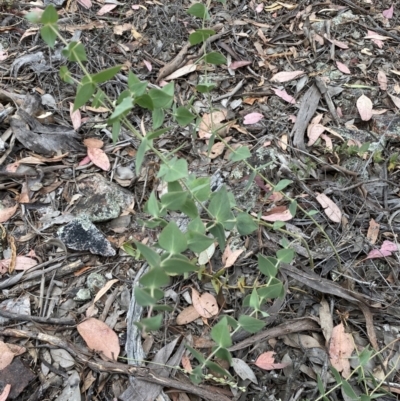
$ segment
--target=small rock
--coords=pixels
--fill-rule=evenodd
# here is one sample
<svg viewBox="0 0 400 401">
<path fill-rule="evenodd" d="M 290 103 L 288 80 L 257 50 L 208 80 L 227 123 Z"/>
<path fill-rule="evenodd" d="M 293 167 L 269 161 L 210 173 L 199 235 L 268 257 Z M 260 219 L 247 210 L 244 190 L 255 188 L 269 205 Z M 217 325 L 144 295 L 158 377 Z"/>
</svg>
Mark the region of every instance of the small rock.
<svg viewBox="0 0 400 401">
<path fill-rule="evenodd" d="M 87 216 L 83 215 L 75 219 L 65 226 L 59 229 L 57 233 L 60 240 L 69 248 L 80 251 L 87 250 L 94 254 L 105 256 L 113 256 L 117 253 L 112 247 L 110 243 L 94 225 Z"/>
<path fill-rule="evenodd" d="M 53 359 L 56 362 L 63 368 L 68 369 L 74 366 L 75 362 L 73 358 L 68 352 L 63 349 L 51 349 L 50 352 Z"/>
<path fill-rule="evenodd" d="M 86 283 L 88 288 L 92 293 L 96 292 L 100 289 L 103 288 L 107 281 L 105 277 L 100 274 L 96 273 L 92 273 L 88 275 Z"/>
<path fill-rule="evenodd" d="M 86 301 L 91 299 L 92 297 L 91 291 L 87 288 L 82 288 L 78 290 L 78 291 L 73 299 L 73 300 L 81 302 Z"/>
</svg>

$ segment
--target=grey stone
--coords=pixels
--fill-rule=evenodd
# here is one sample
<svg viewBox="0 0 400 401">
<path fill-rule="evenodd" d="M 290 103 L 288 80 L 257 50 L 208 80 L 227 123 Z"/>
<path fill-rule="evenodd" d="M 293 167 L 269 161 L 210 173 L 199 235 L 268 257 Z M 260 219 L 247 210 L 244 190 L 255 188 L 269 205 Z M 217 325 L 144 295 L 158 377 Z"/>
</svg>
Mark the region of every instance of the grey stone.
<svg viewBox="0 0 400 401">
<path fill-rule="evenodd" d="M 59 229 L 57 232 L 59 239 L 69 248 L 80 251 L 89 250 L 91 253 L 104 256 L 113 256 L 117 253 L 112 247 L 110 243 L 94 225 L 87 216 L 83 215 L 75 219 L 65 226 Z"/>
</svg>

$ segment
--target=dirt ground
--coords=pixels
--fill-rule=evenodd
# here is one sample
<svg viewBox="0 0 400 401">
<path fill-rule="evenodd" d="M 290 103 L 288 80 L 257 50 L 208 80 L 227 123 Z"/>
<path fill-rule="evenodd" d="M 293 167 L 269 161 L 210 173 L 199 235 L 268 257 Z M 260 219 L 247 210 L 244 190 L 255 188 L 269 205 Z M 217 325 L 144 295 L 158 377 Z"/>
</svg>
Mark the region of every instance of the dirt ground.
<svg viewBox="0 0 400 401">
<path fill-rule="evenodd" d="M 201 46 L 188 46 L 189 35 L 203 23 L 186 12 L 194 2 L 188 0 L 108 2 L 84 0 L 22 2 L 0 0 L 0 401 L 127 400 L 239 400 L 397 400 L 400 393 L 399 300 L 400 152 L 400 33 L 399 4 L 386 0 L 342 0 L 286 2 L 233 0 L 225 2 L 210 1 L 208 26 L 216 32 L 208 46 L 226 57 L 226 64 L 192 68 Z M 59 70 L 66 64 L 74 77 L 83 78 L 79 65 L 66 61 L 59 39 L 51 50 L 40 37 L 40 26 L 25 19 L 28 12 L 41 12 L 50 3 L 57 7 L 59 31 L 66 41 L 81 41 L 87 53 L 85 67 L 90 74 L 121 64 L 121 72 L 100 87 L 113 100 L 127 88 L 129 70 L 156 89 L 174 80 L 174 100 L 179 107 L 191 103 L 200 116 L 196 124 L 183 128 L 167 115 L 164 125 L 170 130 L 153 142 L 161 152 L 175 151 L 188 162 L 189 170 L 227 187 L 233 193 L 239 207 L 270 224 L 249 235 L 227 234 L 232 263 L 226 268 L 227 251 L 216 247 L 203 264 L 209 273 L 225 268 L 226 285 L 218 294 L 212 281 L 195 274 L 172 278 L 163 303 L 173 308 L 164 313 L 162 328 L 145 336 L 133 325 L 148 313 L 134 301 L 133 290 L 147 266 L 142 259 L 130 256 L 122 246 L 135 240 L 151 245 L 157 242 L 160 229 L 144 227 L 140 222 L 148 219 L 145 205 L 152 192 L 161 197 L 163 184 L 157 177 L 159 159 L 149 152 L 138 175 L 135 171 L 135 160 L 140 142 L 124 129 L 115 143 L 107 119 L 111 112 L 88 105 L 72 112 L 77 88 L 61 80 Z M 200 317 L 184 324 L 178 317 L 192 305 L 193 289 L 216 298 L 220 313 L 238 318 L 247 289 L 259 280 L 256 255 L 273 256 L 287 242 L 296 255 L 290 264 L 283 263 L 278 273 L 286 294 L 266 304 L 265 328 L 253 335 L 240 331 L 233 336 L 232 365 L 226 367 L 241 390 L 212 379 L 193 385 L 187 373 L 193 361 L 185 343 L 207 356 L 214 344 L 209 333 L 219 319 Z M 293 182 L 283 192 L 306 211 L 316 210 L 312 220 L 304 214 L 291 215 L 289 201 L 256 177 L 249 187 L 249 172 L 241 162 L 231 163 L 223 141 L 217 141 L 209 151 L 202 129 L 210 117 L 210 106 L 215 119 L 227 122 L 224 137 L 232 146 L 246 145 L 251 151 L 250 163 L 274 184 L 285 178 Z M 141 133 L 152 130 L 151 113 L 136 106 L 127 118 Z M 205 73 L 217 87 L 207 96 L 195 90 Z M 169 216 L 178 222 L 178 213 Z"/>
</svg>

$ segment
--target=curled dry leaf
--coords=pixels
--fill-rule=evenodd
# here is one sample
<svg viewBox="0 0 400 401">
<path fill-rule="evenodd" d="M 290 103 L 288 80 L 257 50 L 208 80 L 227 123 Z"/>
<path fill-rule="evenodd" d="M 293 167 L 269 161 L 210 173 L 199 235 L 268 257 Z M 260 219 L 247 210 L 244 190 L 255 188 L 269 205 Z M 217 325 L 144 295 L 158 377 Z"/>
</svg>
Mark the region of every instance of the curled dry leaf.
<svg viewBox="0 0 400 401">
<path fill-rule="evenodd" d="M 333 327 L 333 322 L 332 315 L 330 309 L 330 307 L 327 301 L 323 299 L 320 304 L 319 312 L 320 320 L 320 325 L 327 344 L 329 344 L 332 335 Z"/>
<path fill-rule="evenodd" d="M 74 111 L 74 107 L 73 103 L 69 103 L 70 105 L 70 115 L 74 130 L 78 130 L 80 127 L 82 123 L 81 113 L 79 109 L 78 109 Z"/>
<path fill-rule="evenodd" d="M 232 70 L 234 70 L 242 67 L 245 66 L 251 65 L 252 62 L 250 61 L 240 60 L 242 61 L 235 61 L 230 64 L 228 68 Z"/>
<path fill-rule="evenodd" d="M 287 102 L 291 104 L 296 104 L 296 102 L 295 98 L 290 95 L 285 91 L 287 90 L 276 89 L 278 88 L 272 88 L 276 95 Z"/>
<path fill-rule="evenodd" d="M 119 340 L 117 335 L 106 323 L 94 318 L 90 318 L 85 321 L 77 325 L 77 329 L 89 348 L 93 350 L 101 352 L 103 356 L 116 361 L 120 351 Z"/>
<path fill-rule="evenodd" d="M 354 341 L 351 334 L 345 333 L 344 325 L 341 323 L 334 327 L 332 331 L 332 336 L 329 349 L 329 353 L 331 364 L 335 368 L 340 372 L 342 372 L 342 377 L 347 378 L 350 374 L 350 364 L 349 360 L 354 350 Z"/>
<path fill-rule="evenodd" d="M 195 307 L 191 305 L 182 310 L 176 318 L 176 324 L 179 325 L 184 325 L 190 323 L 195 320 L 199 318 L 200 316 Z"/>
<path fill-rule="evenodd" d="M 357 103 L 357 108 L 359 112 L 360 116 L 363 121 L 368 121 L 371 119 L 372 115 L 372 111 L 373 107 L 372 102 L 367 96 L 363 95 L 358 98 Z"/>
<path fill-rule="evenodd" d="M 266 215 L 260 217 L 264 220 L 270 222 L 281 221 L 288 221 L 292 219 L 293 219 L 293 217 L 290 212 L 286 207 L 282 207 L 280 206 L 270 210 Z M 254 216 L 256 216 L 255 213 Z"/>
<path fill-rule="evenodd" d="M 16 257 L 15 266 L 14 270 L 27 270 L 38 264 L 37 261 L 29 257 L 23 256 L 18 256 Z M 0 266 L 6 267 L 8 268 L 10 264 L 11 260 L 12 259 L 2 259 L 4 260 L 0 260 Z"/>
<path fill-rule="evenodd" d="M 101 140 L 96 138 L 88 138 L 83 141 L 83 142 L 86 147 L 91 148 L 102 148 L 104 144 L 105 143 Z"/>
<path fill-rule="evenodd" d="M 392 252 L 396 252 L 399 250 L 397 245 L 391 241 L 385 240 L 382 244 L 380 248 L 381 249 L 374 249 L 370 251 L 366 259 L 372 259 L 385 257 L 393 255 L 392 254 Z"/>
<path fill-rule="evenodd" d="M 324 211 L 327 217 L 332 221 L 336 223 L 341 223 L 342 215 L 342 214 L 339 208 L 329 197 L 324 194 L 317 194 L 316 199 L 324 209 Z"/>
<path fill-rule="evenodd" d="M 201 317 L 207 318 L 211 318 L 213 316 L 217 315 L 219 311 L 217 301 L 213 295 L 209 293 L 203 293 L 200 297 L 200 294 L 192 287 L 192 302 L 194 307 Z"/>
<path fill-rule="evenodd" d="M 232 251 L 229 245 L 227 245 L 222 256 L 222 261 L 224 264 L 224 268 L 227 268 L 233 266 L 239 256 L 243 253 L 243 249 L 238 249 L 234 251 Z"/>
<path fill-rule="evenodd" d="M 2 393 L 0 395 L 0 401 L 6 401 L 11 390 L 11 385 L 9 384 L 7 384 L 4 388 Z"/>
<path fill-rule="evenodd" d="M 210 114 L 204 114 L 200 123 L 199 128 L 199 138 L 206 139 L 210 138 L 213 132 L 217 132 L 221 136 L 225 136 L 228 132 L 230 127 L 230 123 L 222 123 L 227 117 L 227 111 L 225 110 L 214 111 L 214 112 Z"/>
<path fill-rule="evenodd" d="M 88 156 L 93 163 L 100 168 L 105 171 L 108 171 L 110 168 L 110 162 L 107 155 L 106 154 L 102 149 L 96 148 L 88 148 L 87 153 L 88 151 Z"/>
<path fill-rule="evenodd" d="M 400 98 L 396 96 L 389 94 L 389 96 L 394 104 L 395 104 L 396 107 L 400 109 Z"/>
<path fill-rule="evenodd" d="M 378 223 L 373 219 L 370 220 L 368 231 L 367 234 L 367 239 L 371 244 L 375 244 L 379 234 L 380 224 Z"/>
<path fill-rule="evenodd" d="M 288 366 L 288 364 L 286 363 L 275 363 L 275 360 L 273 356 L 275 354 L 273 351 L 269 351 L 260 355 L 257 359 L 255 363 L 255 365 L 262 369 L 266 370 L 281 369 L 282 369 Z"/>
</svg>

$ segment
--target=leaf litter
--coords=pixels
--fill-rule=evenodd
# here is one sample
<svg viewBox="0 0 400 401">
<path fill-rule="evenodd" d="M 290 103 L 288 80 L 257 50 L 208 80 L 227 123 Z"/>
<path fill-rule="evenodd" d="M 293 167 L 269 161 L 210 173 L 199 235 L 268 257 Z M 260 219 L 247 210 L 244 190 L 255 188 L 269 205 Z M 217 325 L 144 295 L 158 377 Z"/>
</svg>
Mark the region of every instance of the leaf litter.
<svg viewBox="0 0 400 401">
<path fill-rule="evenodd" d="M 224 15 L 217 46 L 230 61 L 208 72 L 216 81 L 214 111 L 207 110 L 203 97 L 195 95 L 194 105 L 202 117 L 196 133 L 189 133 L 175 125 L 177 135 L 157 137 L 156 144 L 162 151 L 184 145 L 190 171 L 209 176 L 222 172 L 224 183 L 230 187 L 239 206 L 267 223 L 255 234 L 240 237 L 231 232 L 224 250 L 210 244 L 212 251 L 201 259 L 207 273 L 224 272 L 228 284 L 221 287 L 217 281 L 191 278 L 172 280 L 170 296 L 165 302 L 175 309 L 166 315 L 164 328 L 143 339 L 133 324 L 147 315 L 134 303 L 134 281 L 141 262 L 127 257 L 120 247 L 132 237 L 145 243 L 155 243 L 157 232 L 140 227 L 139 219 L 147 219 L 142 207 L 158 181 L 155 160 L 146 160 L 138 175 L 134 166 L 139 144 L 126 135 L 114 145 L 104 122 L 110 115 L 109 109 L 84 106 L 73 112 L 71 91 L 50 66 L 60 66 L 57 53 L 32 46 L 36 27 L 16 16 L 32 10 L 19 3 L 11 3 L 11 14 L 1 33 L 18 51 L 0 50 L 2 63 L 0 95 L 1 136 L 0 140 L 1 180 L 0 217 L 2 350 L 0 380 L 5 384 L 0 399 L 39 400 L 42 389 L 50 401 L 72 389 L 67 375 L 75 379 L 78 390 L 97 391 L 99 399 L 128 399 L 138 384 L 113 369 L 117 360 L 127 367 L 151 360 L 144 346 L 165 369 L 147 364 L 147 368 L 168 380 L 171 372 L 169 365 L 192 370 L 193 356 L 183 349 L 185 343 L 205 352 L 215 344 L 209 333 L 226 311 L 236 318 L 243 314 L 238 300 L 257 280 L 254 256 L 259 250 L 271 258 L 287 241 L 296 254 L 294 265 L 284 266 L 279 274 L 291 286 L 282 303 L 268 305 L 267 327 L 261 332 L 268 340 L 260 342 L 256 335 L 235 339 L 233 349 L 248 341 L 245 352 L 233 351 L 231 374 L 244 381 L 250 398 L 264 386 L 276 399 L 289 400 L 306 380 L 331 382 L 333 371 L 325 369 L 327 360 L 345 378 L 358 369 L 354 361 L 372 345 L 398 375 L 398 351 L 393 345 L 397 336 L 398 284 L 397 269 L 399 221 L 399 126 L 400 90 L 397 80 L 399 72 L 393 57 L 400 43 L 396 31 L 396 4 L 384 0 L 367 10 L 353 2 L 337 2 L 327 13 L 323 4 L 249 2 L 249 6 L 217 3 L 211 14 L 212 26 L 222 22 L 213 15 Z M 78 18 L 65 27 L 67 33 L 81 35 L 95 72 L 118 63 L 125 66 L 111 88 L 104 88 L 111 97 L 125 89 L 123 81 L 129 69 L 155 85 L 165 79 L 178 85 L 177 97 L 183 105 L 194 95 L 193 83 L 205 73 L 191 58 L 195 50 L 187 46 L 189 2 L 168 5 L 155 2 L 131 5 L 127 12 L 119 2 L 100 6 L 87 0 L 60 5 L 59 13 L 74 13 Z M 58 362 L 32 339 L 41 334 L 40 340 L 66 351 L 77 364 L 52 376 Z M 241 162 L 231 163 L 227 144 L 235 150 L 245 145 L 252 152 L 249 161 L 261 173 L 252 179 Z M 370 357 L 366 370 L 385 383 L 388 393 L 398 394 L 398 385 Z M 303 322 L 310 315 L 323 331 L 310 327 L 290 336 L 279 323 Z M 156 397 L 164 390 L 161 384 L 140 384 L 140 397 Z M 145 132 L 151 132 L 150 116 L 140 111 L 131 118 Z M 6 373 L 29 378 L 24 366 L 31 366 L 36 378 L 18 386 Z M 282 177 L 293 182 L 280 194 L 261 179 L 262 175 L 276 185 Z M 83 192 L 82 179 L 100 188 L 104 195 Z M 214 391 L 224 389 L 222 397 L 233 398 L 233 388 L 209 382 Z M 109 362 L 100 377 L 90 360 L 102 361 L 101 357 Z M 68 240 L 56 232 L 72 222 L 75 229 Z M 300 208 L 293 215 L 285 195 L 295 199 Z M 208 149 L 210 139 L 216 131 L 225 141 L 217 141 Z M 330 242 L 316 229 L 311 217 L 327 232 Z M 286 222 L 287 234 L 270 229 Z M 316 398 L 314 390 L 304 389 L 304 398 Z M 275 371 L 276 378 L 262 374 L 258 368 Z M 75 355 L 67 340 L 84 350 Z M 130 17 L 129 23 L 112 23 L 109 16 L 119 21 Z M 96 17 L 89 20 L 84 10 L 91 10 Z M 350 384 L 359 392 L 364 389 L 355 381 Z M 77 247 L 76 234 L 85 235 Z M 182 296 L 191 287 L 192 297 Z M 124 185 L 131 193 L 118 192 Z M 310 254 L 316 260 L 311 269 Z M 336 399 L 343 395 L 334 389 Z M 98 49 L 104 49 L 101 61 Z"/>
</svg>

